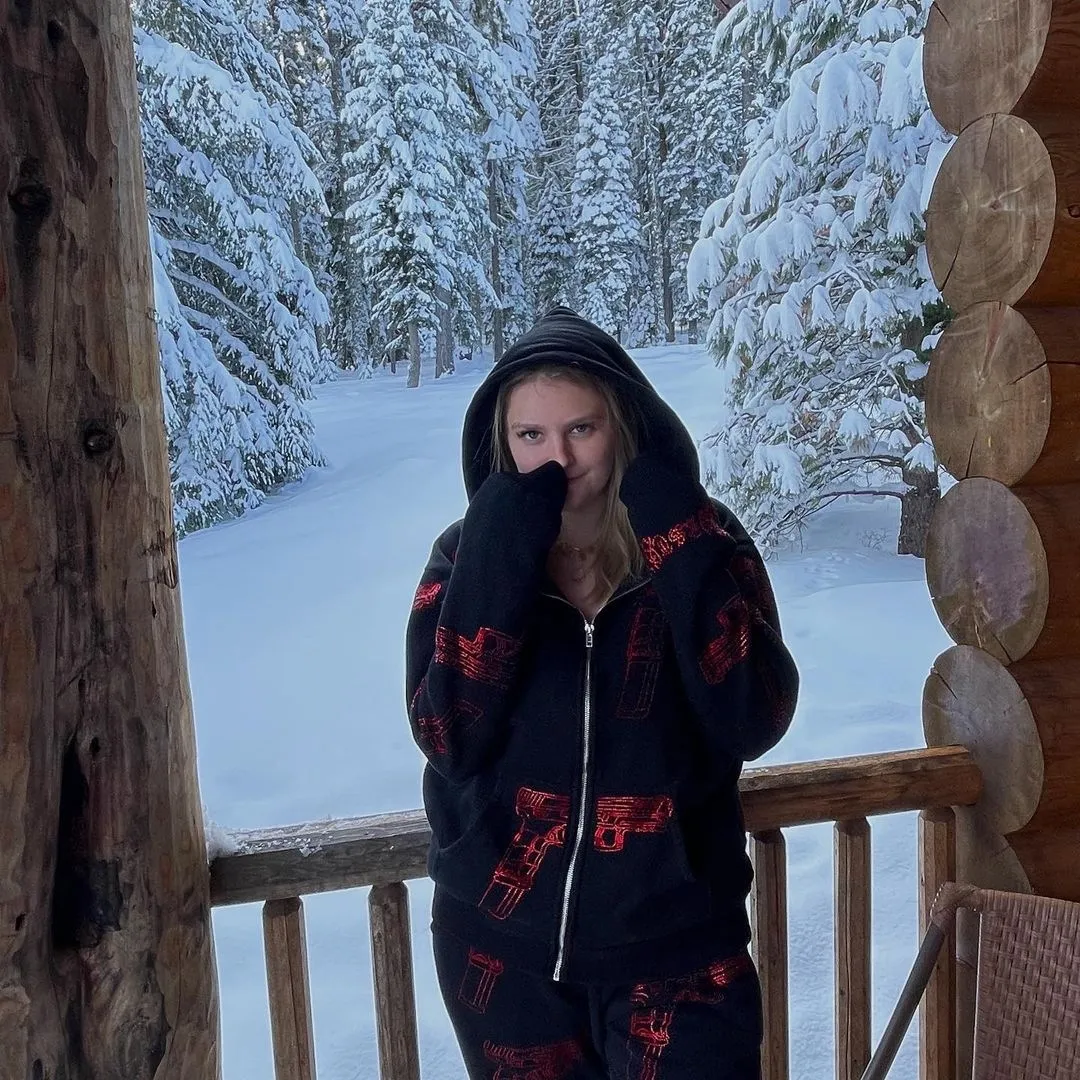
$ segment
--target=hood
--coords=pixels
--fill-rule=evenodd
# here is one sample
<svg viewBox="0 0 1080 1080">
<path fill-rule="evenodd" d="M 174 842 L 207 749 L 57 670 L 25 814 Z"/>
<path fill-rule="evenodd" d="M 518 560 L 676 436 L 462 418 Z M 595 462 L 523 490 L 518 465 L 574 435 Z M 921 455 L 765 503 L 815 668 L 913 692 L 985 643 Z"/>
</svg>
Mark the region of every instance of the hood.
<svg viewBox="0 0 1080 1080">
<path fill-rule="evenodd" d="M 639 452 L 648 451 L 661 457 L 669 467 L 697 481 L 699 477 L 699 463 L 694 441 L 674 411 L 665 403 L 627 353 L 610 335 L 569 309 L 558 307 L 549 312 L 504 352 L 475 393 L 463 421 L 462 462 L 466 490 L 470 500 L 492 470 L 492 442 L 494 411 L 500 387 L 508 378 L 531 368 L 552 365 L 583 369 L 613 386 L 637 438 Z"/>
</svg>

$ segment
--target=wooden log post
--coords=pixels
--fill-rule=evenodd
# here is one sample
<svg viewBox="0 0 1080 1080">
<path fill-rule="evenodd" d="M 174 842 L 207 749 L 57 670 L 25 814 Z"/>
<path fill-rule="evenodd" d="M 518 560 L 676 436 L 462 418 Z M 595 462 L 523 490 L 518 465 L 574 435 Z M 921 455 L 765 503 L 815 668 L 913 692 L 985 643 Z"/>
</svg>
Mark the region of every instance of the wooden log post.
<svg viewBox="0 0 1080 1080">
<path fill-rule="evenodd" d="M 158 358 L 129 5 L 121 0 L 21 0 L 0 10 L 0 808 L 0 1077 L 41 1080 L 123 1077 L 127 1080 L 212 1080 L 219 1075 L 217 1002 L 210 922 L 209 884 L 182 627 Z"/>
<path fill-rule="evenodd" d="M 868 820 L 860 819 L 836 822 L 834 829 L 835 909 L 836 1080 L 859 1080 L 870 1060 L 871 1026 L 871 837 Z"/>
<path fill-rule="evenodd" d="M 955 1080 L 958 1056 L 957 1033 L 957 1009 L 955 932 L 949 935 L 931 975 L 921 1003 L 919 1016 L 920 1080 Z M 921 939 L 928 929 L 930 911 L 941 887 L 957 878 L 955 816 L 951 809 L 924 810 L 919 816 L 919 933 Z M 969 1060 L 971 1052 L 970 1039 L 960 1055 Z M 965 1025 L 965 1034 L 973 1030 L 969 1025 Z"/>
<path fill-rule="evenodd" d="M 264 945 L 274 1062 L 275 1080 L 316 1080 L 311 997 L 303 903 L 298 897 L 266 901 L 263 908 Z"/>
<path fill-rule="evenodd" d="M 1055 183 L 1055 163 L 1040 136 L 1028 123 L 1018 117 L 994 115 L 974 120 L 956 140 L 941 165 L 926 212 L 926 244 L 929 266 L 946 301 L 958 312 L 978 302 L 1063 304 L 1078 280 L 1062 281 L 1080 272 L 1075 264 L 1080 230 L 1055 231 L 1058 190 Z M 1049 262 L 1052 273 L 1044 275 L 1040 272 Z"/>
<path fill-rule="evenodd" d="M 750 847 L 754 871 L 754 881 L 750 899 L 753 955 L 761 983 L 764 1021 L 761 1068 L 762 1080 L 788 1080 L 789 1068 L 787 870 L 786 845 L 783 833 L 779 829 L 752 833 Z"/>
<path fill-rule="evenodd" d="M 1080 797 L 1080 553 L 1080 372 L 1075 345 L 1080 316 L 1080 138 L 1072 107 L 1080 70 L 1080 10 L 1063 0 L 936 0 L 926 31 L 924 73 L 929 99 L 943 124 L 960 135 L 942 165 L 927 212 L 927 253 L 936 280 L 957 315 L 931 365 L 926 409 L 931 436 L 960 483 L 943 498 L 928 537 L 927 582 L 943 624 L 960 647 L 940 657 L 927 683 L 924 712 L 928 741 L 964 741 L 984 770 L 985 791 L 968 828 L 960 817 L 960 863 L 978 873 L 980 860 L 964 853 L 965 835 L 978 833 L 998 862 L 981 866 L 982 873 L 1066 895 L 1080 890 L 1072 865 Z M 999 841 L 1007 834 L 1021 865 L 1010 864 Z"/>
<path fill-rule="evenodd" d="M 1080 360 L 1076 345 L 1080 319 L 1080 129 L 1074 119 L 1080 82 L 1080 7 L 1066 0 L 935 0 L 925 32 L 924 79 L 930 104 L 945 128 L 959 135 L 939 171 L 927 211 L 927 257 L 936 282 L 956 316 L 932 359 L 927 388 L 927 423 L 942 461 L 960 482 L 941 502 L 928 536 L 927 576 L 936 609 L 957 646 L 937 658 L 923 694 L 927 743 L 961 742 L 984 771 L 984 795 L 974 807 L 957 811 L 957 876 L 974 884 L 1080 898 L 1075 852 L 1080 848 Z M 971 923 L 957 921 L 960 1015 L 970 1017 L 973 993 L 967 971 L 977 952 Z M 957 1075 L 970 1074 L 970 1054 L 961 1055 Z"/>
<path fill-rule="evenodd" d="M 407 885 L 399 883 L 373 886 L 369 895 L 369 909 L 380 1075 L 380 1080 L 419 1080 L 420 1074 L 411 935 Z"/>
</svg>

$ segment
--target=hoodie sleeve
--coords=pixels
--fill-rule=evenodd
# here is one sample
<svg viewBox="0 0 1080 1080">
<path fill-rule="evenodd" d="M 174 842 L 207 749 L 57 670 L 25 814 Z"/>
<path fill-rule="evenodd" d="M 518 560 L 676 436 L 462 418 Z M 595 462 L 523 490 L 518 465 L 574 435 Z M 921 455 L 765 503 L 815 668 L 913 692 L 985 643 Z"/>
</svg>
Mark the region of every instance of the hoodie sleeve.
<svg viewBox="0 0 1080 1080">
<path fill-rule="evenodd" d="M 700 484 L 675 474 L 653 458 L 643 455 L 630 464 L 620 492 L 672 631 L 679 667 L 690 702 L 703 725 L 707 742 L 728 756 L 750 761 L 773 747 L 788 729 L 795 707 L 799 681 L 796 666 L 781 638 L 778 615 L 769 579 L 759 553 L 737 519 L 723 506 L 710 500 Z"/>
<path fill-rule="evenodd" d="M 541 583 L 546 556 L 558 532 L 566 479 L 560 467 L 557 477 L 547 466 L 529 475 L 493 473 L 474 496 L 464 520 L 448 529 L 436 542 L 415 595 L 406 640 L 406 685 L 410 723 L 415 740 L 435 771 L 451 779 L 466 779 L 497 758 L 507 738 L 510 702 L 531 610 Z"/>
</svg>

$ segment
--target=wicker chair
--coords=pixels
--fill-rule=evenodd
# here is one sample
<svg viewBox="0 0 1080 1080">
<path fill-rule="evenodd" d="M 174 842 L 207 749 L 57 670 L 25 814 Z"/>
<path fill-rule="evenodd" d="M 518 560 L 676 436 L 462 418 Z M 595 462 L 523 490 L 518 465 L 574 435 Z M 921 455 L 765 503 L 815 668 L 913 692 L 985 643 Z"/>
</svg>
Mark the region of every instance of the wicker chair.
<svg viewBox="0 0 1080 1080">
<path fill-rule="evenodd" d="M 944 885 L 932 907 L 929 925 L 910 974 L 875 1055 L 861 1080 L 884 1080 L 919 1003 L 959 907 L 979 913 L 979 952 L 972 1080 L 1078 1080 L 1080 1076 L 1080 904 L 1043 897 L 987 890 L 953 884 Z"/>
</svg>

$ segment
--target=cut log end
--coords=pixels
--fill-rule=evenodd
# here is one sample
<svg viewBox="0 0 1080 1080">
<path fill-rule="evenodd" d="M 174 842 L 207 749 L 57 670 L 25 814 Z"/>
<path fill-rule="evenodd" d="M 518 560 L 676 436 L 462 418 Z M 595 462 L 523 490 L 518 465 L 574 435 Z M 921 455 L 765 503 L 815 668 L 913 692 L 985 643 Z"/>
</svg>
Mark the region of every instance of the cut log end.
<svg viewBox="0 0 1080 1080">
<path fill-rule="evenodd" d="M 927 542 L 926 575 L 931 597 L 943 626 L 957 644 L 978 646 L 1006 664 L 1025 656 L 1039 639 L 1045 627 L 1049 598 L 1049 575 L 1046 553 L 1037 527 L 1024 503 L 1006 485 L 979 477 L 963 480 L 946 493 L 936 511 Z"/>
<path fill-rule="evenodd" d="M 968 646 L 953 646 L 938 657 L 925 684 L 923 696 L 923 725 L 928 746 L 959 744 L 968 748 L 983 775 L 983 794 L 973 810 L 989 831 L 1002 834 L 1017 830 L 1030 820 L 1038 804 L 1044 784 L 1043 751 L 1031 707 L 1015 680 L 1003 666 L 981 650 Z"/>
<path fill-rule="evenodd" d="M 933 276 L 947 303 L 957 311 L 984 300 L 1014 303 L 1024 296 L 1037 278 L 1047 256 L 1055 222 L 1057 189 L 1051 155 L 1032 126 L 1014 116 L 996 115 L 979 118 L 962 131 L 941 165 L 926 213 L 927 256 Z"/>
<path fill-rule="evenodd" d="M 1051 420 L 1051 381 L 1042 344 L 1029 323 L 1018 311 L 1002 303 L 979 303 L 959 314 L 942 336 L 935 348 L 927 382 L 926 413 L 928 428 L 940 461 L 958 479 L 980 475 L 1010 485 L 1022 479 L 1038 460 L 1045 446 Z"/>
<path fill-rule="evenodd" d="M 1031 0 L 1020 5 L 1013 0 L 935 0 L 928 17 L 924 38 L 924 80 L 931 109 L 943 127 L 956 135 L 975 119 L 991 113 L 1011 113 L 1031 83 L 1042 58 L 1051 21 L 1052 0 Z"/>
<path fill-rule="evenodd" d="M 956 812 L 957 844 L 957 880 L 976 885 L 982 888 L 1024 893 L 1032 893 L 1032 883 L 1009 839 L 998 832 L 973 808 L 958 808 Z"/>
</svg>

